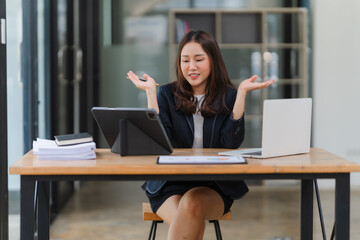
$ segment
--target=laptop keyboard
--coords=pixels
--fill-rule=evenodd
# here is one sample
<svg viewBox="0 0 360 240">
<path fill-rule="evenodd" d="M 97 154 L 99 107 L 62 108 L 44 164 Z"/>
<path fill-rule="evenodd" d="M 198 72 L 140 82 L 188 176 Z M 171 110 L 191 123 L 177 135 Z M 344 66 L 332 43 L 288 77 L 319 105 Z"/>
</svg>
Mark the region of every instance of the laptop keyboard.
<svg viewBox="0 0 360 240">
<path fill-rule="evenodd" d="M 242 153 L 245 155 L 261 156 L 262 155 L 262 151 L 258 151 L 256 152 Z"/>
<path fill-rule="evenodd" d="M 251 148 L 253 149 L 250 149 L 236 150 L 239 151 L 239 154 L 244 155 L 256 155 L 260 156 L 262 153 L 262 148 Z"/>
<path fill-rule="evenodd" d="M 243 149 L 228 151 L 218 153 L 221 155 L 246 155 L 261 156 L 262 154 L 262 149 L 260 148 L 253 148 L 251 149 Z"/>
</svg>

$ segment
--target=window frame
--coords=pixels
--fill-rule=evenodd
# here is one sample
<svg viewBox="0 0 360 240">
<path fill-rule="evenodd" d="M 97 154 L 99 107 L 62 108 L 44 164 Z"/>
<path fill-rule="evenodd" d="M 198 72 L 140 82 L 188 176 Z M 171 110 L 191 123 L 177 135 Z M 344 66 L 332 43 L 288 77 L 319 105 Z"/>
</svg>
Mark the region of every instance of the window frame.
<svg viewBox="0 0 360 240">
<path fill-rule="evenodd" d="M 1 111 L 0 120 L 0 172 L 1 181 L 0 188 L 0 239 L 3 240 L 8 239 L 8 169 L 7 136 L 7 77 L 6 42 L 6 35 L 5 37 L 5 43 L 0 42 L 0 69 L 1 67 L 0 76 L 0 113 Z M 6 0 L 0 0 L 0 19 L 5 19 L 5 26 L 1 26 L 1 28 L 6 28 Z M 2 32 L 6 32 L 6 29 L 3 30 L 1 29 Z"/>
</svg>

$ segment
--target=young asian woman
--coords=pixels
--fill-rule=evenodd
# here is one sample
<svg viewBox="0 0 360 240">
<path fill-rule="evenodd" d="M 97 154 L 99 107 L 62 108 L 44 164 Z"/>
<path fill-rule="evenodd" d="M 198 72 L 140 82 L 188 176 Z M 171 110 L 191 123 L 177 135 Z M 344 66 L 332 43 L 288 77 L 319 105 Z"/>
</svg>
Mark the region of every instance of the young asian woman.
<svg viewBox="0 0 360 240">
<path fill-rule="evenodd" d="M 244 112 L 246 93 L 269 86 L 274 81 L 256 82 L 257 76 L 253 76 L 241 82 L 236 90 L 230 80 L 217 42 L 212 35 L 203 31 L 190 31 L 182 39 L 179 45 L 176 62 L 176 81 L 160 87 L 157 94 L 156 81 L 147 74 L 142 75 L 146 81 L 142 81 L 130 70 L 127 75 L 137 88 L 146 91 L 148 107 L 156 110 L 168 136 L 174 148 L 238 148 L 244 140 L 245 128 Z M 234 199 L 239 199 L 247 193 L 248 189 L 244 181 L 188 181 L 184 182 L 172 181 L 153 181 L 146 181 L 143 187 L 148 197 L 153 211 L 157 213 L 169 226 L 168 239 L 202 239 L 205 227 L 205 221 L 211 219 L 219 217 L 229 211 Z"/>
</svg>

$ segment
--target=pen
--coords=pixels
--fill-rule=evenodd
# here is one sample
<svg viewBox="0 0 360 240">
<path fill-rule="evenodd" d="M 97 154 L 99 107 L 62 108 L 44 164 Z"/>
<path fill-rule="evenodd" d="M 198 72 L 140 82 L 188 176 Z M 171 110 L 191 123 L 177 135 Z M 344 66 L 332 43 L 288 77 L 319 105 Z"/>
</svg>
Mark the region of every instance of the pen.
<svg viewBox="0 0 360 240">
<path fill-rule="evenodd" d="M 148 81 L 145 79 L 140 78 L 138 79 L 144 82 Z M 156 84 L 157 88 L 159 85 L 157 82 Z"/>
</svg>

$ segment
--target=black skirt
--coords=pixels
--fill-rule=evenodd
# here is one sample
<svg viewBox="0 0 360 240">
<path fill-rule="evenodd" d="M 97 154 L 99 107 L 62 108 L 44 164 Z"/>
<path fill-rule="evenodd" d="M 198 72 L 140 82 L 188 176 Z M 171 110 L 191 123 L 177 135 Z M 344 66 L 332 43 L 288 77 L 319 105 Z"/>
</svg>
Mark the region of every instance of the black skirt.
<svg viewBox="0 0 360 240">
<path fill-rule="evenodd" d="M 155 214 L 162 204 L 170 197 L 174 195 L 182 195 L 191 189 L 197 187 L 208 187 L 216 191 L 220 195 L 223 200 L 224 204 L 224 214 L 229 212 L 234 200 L 228 196 L 224 194 L 222 190 L 218 187 L 214 181 L 181 181 L 183 182 L 175 181 L 167 181 L 163 187 L 155 194 L 151 194 L 146 191 L 146 194 L 149 199 L 151 207 Z"/>
</svg>

